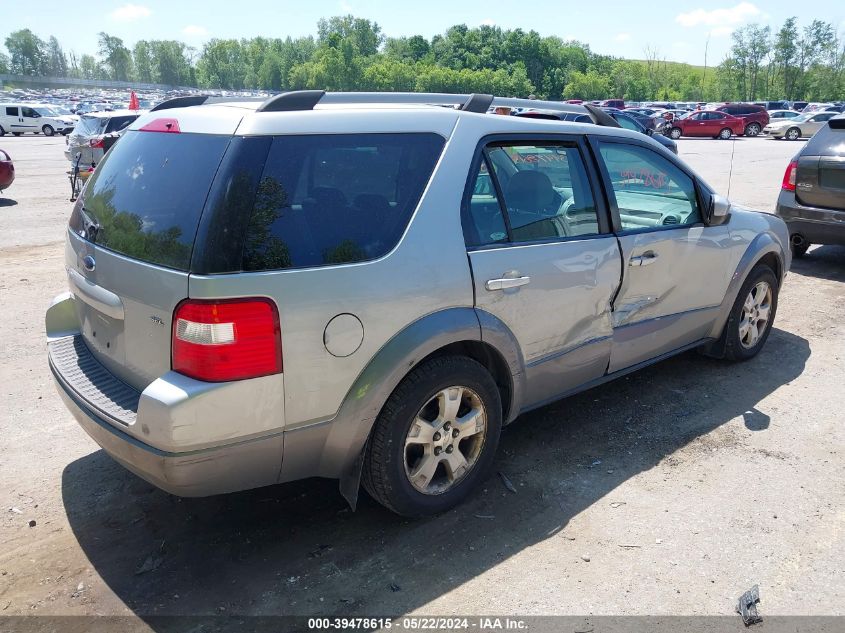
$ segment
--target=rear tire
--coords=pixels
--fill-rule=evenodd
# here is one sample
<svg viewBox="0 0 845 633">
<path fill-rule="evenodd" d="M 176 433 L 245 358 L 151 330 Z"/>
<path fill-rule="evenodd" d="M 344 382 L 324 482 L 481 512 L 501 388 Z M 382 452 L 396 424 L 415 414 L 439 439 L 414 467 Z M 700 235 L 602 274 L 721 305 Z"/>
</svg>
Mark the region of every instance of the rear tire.
<svg viewBox="0 0 845 633">
<path fill-rule="evenodd" d="M 720 131 L 718 137 L 720 139 L 724 140 L 728 140 L 731 138 L 732 134 L 732 130 L 729 128 L 725 128 L 721 130 Z"/>
<path fill-rule="evenodd" d="M 755 137 L 760 134 L 761 129 L 760 125 L 756 123 L 750 123 L 745 129 L 744 134 L 748 137 Z"/>
<path fill-rule="evenodd" d="M 366 448 L 362 482 L 366 490 L 375 500 L 400 515 L 414 517 L 437 515 L 460 503 L 491 471 L 502 425 L 502 411 L 499 391 L 489 372 L 479 362 L 463 356 L 444 356 L 425 362 L 408 374 L 390 396 L 377 419 Z"/>
<path fill-rule="evenodd" d="M 682 132 L 680 128 L 676 127 L 672 127 L 669 133 L 670 138 L 674 140 L 677 140 L 681 138 L 682 134 Z"/>
<path fill-rule="evenodd" d="M 42 132 L 43 132 L 45 136 L 52 137 L 55 133 L 55 131 L 53 127 L 48 124 L 45 124 L 42 128 Z"/>
<path fill-rule="evenodd" d="M 740 289 L 725 328 L 725 358 L 734 361 L 746 361 L 757 355 L 764 345 L 771 331 L 777 309 L 778 293 L 778 281 L 773 271 L 766 264 L 759 264 L 753 268 Z"/>
<path fill-rule="evenodd" d="M 788 129 L 785 135 L 785 138 L 791 141 L 794 141 L 799 139 L 801 135 L 800 129 L 796 127 L 793 127 Z"/>
</svg>

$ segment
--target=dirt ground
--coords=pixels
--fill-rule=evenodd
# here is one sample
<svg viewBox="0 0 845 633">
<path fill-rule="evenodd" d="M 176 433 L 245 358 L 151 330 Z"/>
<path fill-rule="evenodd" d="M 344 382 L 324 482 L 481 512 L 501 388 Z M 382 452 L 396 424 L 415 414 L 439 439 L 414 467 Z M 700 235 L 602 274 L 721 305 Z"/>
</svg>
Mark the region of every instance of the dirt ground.
<svg viewBox="0 0 845 633">
<path fill-rule="evenodd" d="M 65 289 L 61 242 L 70 207 L 62 138 L 4 137 L 0 143 L 15 159 L 18 179 L 0 201 L 0 615 L 133 615 L 144 627 L 158 628 L 150 616 L 161 614 L 633 614 L 732 615 L 739 594 L 758 583 L 763 615 L 845 614 L 845 388 L 845 248 L 820 247 L 795 264 L 783 288 L 775 328 L 764 351 L 753 362 L 729 364 L 690 353 L 532 413 L 505 430 L 496 467 L 517 489 L 511 493 L 496 474 L 465 504 L 441 518 L 412 522 L 397 518 L 365 497 L 356 513 L 349 511 L 332 481 L 313 480 L 206 499 L 179 499 L 159 491 L 112 462 L 80 429 L 55 392 L 46 361 L 43 314 L 52 297 Z M 786 163 L 800 145 L 761 138 L 736 141 L 682 140 L 680 153 L 721 192 L 727 192 L 730 154 L 735 151 L 731 190 L 734 201 L 772 210 Z"/>
</svg>

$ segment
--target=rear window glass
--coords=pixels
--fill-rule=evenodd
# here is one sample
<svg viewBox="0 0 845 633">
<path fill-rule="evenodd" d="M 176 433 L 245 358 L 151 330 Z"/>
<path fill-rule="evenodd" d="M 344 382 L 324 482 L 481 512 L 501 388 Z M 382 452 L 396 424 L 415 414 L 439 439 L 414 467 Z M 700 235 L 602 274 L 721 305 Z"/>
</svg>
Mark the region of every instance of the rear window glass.
<svg viewBox="0 0 845 633">
<path fill-rule="evenodd" d="M 71 230 L 101 246 L 136 259 L 181 270 L 187 270 L 199 220 L 211 183 L 231 136 L 129 132 L 107 152 L 74 209 L 70 223 Z"/>
<path fill-rule="evenodd" d="M 76 133 L 82 135 L 97 135 L 102 134 L 108 121 L 109 120 L 103 117 L 83 116 L 82 115 L 76 128 Z"/>
<path fill-rule="evenodd" d="M 127 116 L 120 116 L 112 117 L 109 119 L 105 129 L 105 133 L 110 133 L 119 131 L 125 128 L 137 119 L 139 115 L 129 115 Z"/>
<path fill-rule="evenodd" d="M 396 245 L 418 203 L 444 145 L 444 138 L 432 133 L 409 134 L 370 134 L 281 136 L 274 138 L 257 188 L 253 210 L 248 223 L 242 258 L 242 269 L 251 271 L 297 267 L 310 267 L 364 261 L 380 257 Z"/>
</svg>

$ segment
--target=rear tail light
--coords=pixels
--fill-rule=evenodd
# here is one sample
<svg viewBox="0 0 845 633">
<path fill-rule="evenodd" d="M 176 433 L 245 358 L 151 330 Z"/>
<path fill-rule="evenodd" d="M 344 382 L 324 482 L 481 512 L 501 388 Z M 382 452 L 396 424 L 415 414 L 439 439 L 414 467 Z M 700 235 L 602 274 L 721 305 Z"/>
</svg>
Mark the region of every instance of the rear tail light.
<svg viewBox="0 0 845 633">
<path fill-rule="evenodd" d="M 91 148 L 98 148 L 102 149 L 104 146 L 104 142 L 102 138 L 98 139 L 89 141 L 89 144 Z"/>
<path fill-rule="evenodd" d="M 789 191 L 796 191 L 796 182 L 798 163 L 797 161 L 791 161 L 787 167 L 782 180 L 782 190 Z"/>
<path fill-rule="evenodd" d="M 210 382 L 221 382 L 248 379 L 282 372 L 282 350 L 278 310 L 272 301 L 262 298 L 229 300 L 186 300 L 179 304 L 174 312 L 172 336 L 172 370 L 199 380 Z"/>
</svg>

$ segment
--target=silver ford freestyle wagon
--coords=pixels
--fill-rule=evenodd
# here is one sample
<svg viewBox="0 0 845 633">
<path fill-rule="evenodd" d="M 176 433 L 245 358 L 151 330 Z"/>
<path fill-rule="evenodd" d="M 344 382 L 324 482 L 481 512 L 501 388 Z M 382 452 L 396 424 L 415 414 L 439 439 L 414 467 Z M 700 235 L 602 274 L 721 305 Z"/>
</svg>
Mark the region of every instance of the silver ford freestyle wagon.
<svg viewBox="0 0 845 633">
<path fill-rule="evenodd" d="M 681 160 L 646 136 L 614 127 L 595 108 L 476 95 L 340 94 L 307 91 L 282 94 L 261 103 L 190 97 L 166 102 L 138 119 L 103 159 L 72 210 L 65 243 L 69 292 L 56 297 L 46 314 L 50 367 L 65 404 L 90 436 L 123 466 L 166 491 L 183 496 L 212 495 L 314 476 L 339 479 L 341 492 L 354 507 L 361 483 L 377 501 L 409 517 L 438 513 L 458 503 L 491 472 L 501 428 L 522 413 L 692 348 L 737 362 L 754 357 L 768 340 L 791 255 L 786 225 L 777 217 L 738 208 L 719 196 Z M 588 111 L 595 125 L 486 114 L 491 105 Z"/>
</svg>

